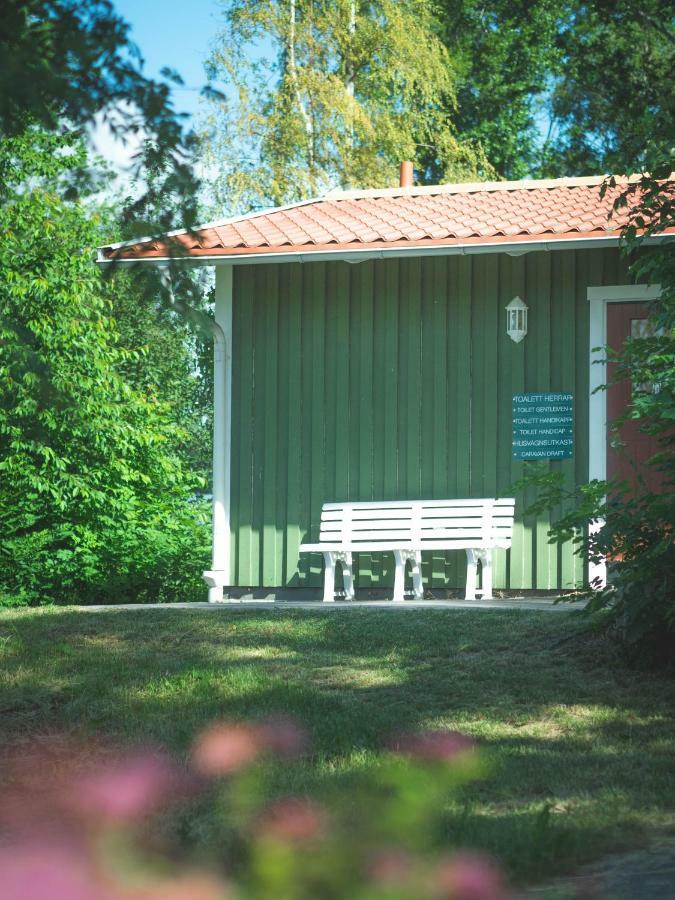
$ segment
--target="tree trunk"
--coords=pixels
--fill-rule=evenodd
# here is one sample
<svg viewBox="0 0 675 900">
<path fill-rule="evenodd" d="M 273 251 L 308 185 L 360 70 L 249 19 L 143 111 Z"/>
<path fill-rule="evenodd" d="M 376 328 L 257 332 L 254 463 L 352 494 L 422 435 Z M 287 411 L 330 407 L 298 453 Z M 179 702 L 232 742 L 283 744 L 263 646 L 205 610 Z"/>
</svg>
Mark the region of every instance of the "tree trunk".
<svg viewBox="0 0 675 900">
<path fill-rule="evenodd" d="M 304 105 L 297 75 L 297 70 L 295 54 L 296 24 L 296 0 L 290 0 L 289 15 L 288 60 L 288 72 L 293 84 L 297 103 L 303 120 L 308 141 L 308 160 L 310 171 L 314 166 L 314 130 L 312 121 Z"/>
</svg>

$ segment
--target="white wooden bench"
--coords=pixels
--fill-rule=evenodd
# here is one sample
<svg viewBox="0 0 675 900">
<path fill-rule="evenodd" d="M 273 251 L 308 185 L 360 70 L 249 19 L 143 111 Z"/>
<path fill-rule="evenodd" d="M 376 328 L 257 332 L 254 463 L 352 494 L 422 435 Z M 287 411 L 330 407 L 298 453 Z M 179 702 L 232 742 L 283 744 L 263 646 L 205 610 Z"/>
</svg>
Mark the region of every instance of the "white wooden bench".
<svg viewBox="0 0 675 900">
<path fill-rule="evenodd" d="M 422 600 L 421 552 L 428 551 L 466 550 L 467 561 L 466 599 L 474 599 L 479 592 L 484 600 L 492 597 L 492 549 L 497 548 L 507 549 L 511 546 L 515 503 L 513 498 L 499 499 L 461 499 L 342 503 L 325 503 L 322 508 L 319 543 L 305 543 L 299 547 L 301 553 L 322 552 L 325 560 L 324 602 L 333 602 L 336 565 L 341 564 L 346 599 L 354 599 L 354 587 L 352 570 L 352 553 L 393 551 L 396 564 L 393 601 L 403 601 L 406 565 L 411 564 L 414 598 Z M 477 564 L 480 559 L 482 570 L 482 589 L 476 589 Z"/>
</svg>

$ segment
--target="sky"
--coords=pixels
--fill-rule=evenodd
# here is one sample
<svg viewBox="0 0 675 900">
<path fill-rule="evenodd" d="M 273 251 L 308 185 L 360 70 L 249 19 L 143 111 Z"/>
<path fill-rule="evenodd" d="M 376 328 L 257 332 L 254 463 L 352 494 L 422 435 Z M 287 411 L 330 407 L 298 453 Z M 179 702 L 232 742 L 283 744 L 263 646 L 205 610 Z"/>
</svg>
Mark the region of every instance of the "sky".
<svg viewBox="0 0 675 900">
<path fill-rule="evenodd" d="M 221 4 L 216 0 L 115 0 L 115 9 L 131 26 L 130 38 L 139 48 L 145 60 L 145 73 L 151 77 L 158 77 L 162 66 L 170 66 L 180 73 L 185 83 L 185 88 L 173 88 L 177 110 L 194 114 L 197 110 L 199 90 L 206 82 L 204 65 L 215 37 L 220 29 L 222 20 Z"/>
<path fill-rule="evenodd" d="M 130 39 L 138 46 L 145 61 L 144 73 L 150 77 L 159 79 L 161 67 L 168 66 L 178 71 L 185 83 L 184 88 L 172 87 L 175 109 L 195 117 L 199 110 L 199 91 L 206 81 L 204 65 L 223 18 L 220 0 L 131 0 L 114 0 L 115 9 L 131 26 Z M 135 149 L 133 145 L 124 146 L 113 138 L 107 130 L 99 124 L 91 135 L 97 150 L 117 168 L 124 169 Z"/>
</svg>

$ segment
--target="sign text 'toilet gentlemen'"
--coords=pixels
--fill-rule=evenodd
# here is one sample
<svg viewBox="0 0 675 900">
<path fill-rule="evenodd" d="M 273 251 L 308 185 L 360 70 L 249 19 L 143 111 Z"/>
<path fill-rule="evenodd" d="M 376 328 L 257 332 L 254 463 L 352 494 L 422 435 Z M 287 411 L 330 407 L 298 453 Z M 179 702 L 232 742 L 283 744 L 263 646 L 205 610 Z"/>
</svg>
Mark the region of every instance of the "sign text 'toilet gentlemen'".
<svg viewBox="0 0 675 900">
<path fill-rule="evenodd" d="M 513 396 L 513 430 L 512 455 L 514 459 L 529 460 L 562 459 L 571 458 L 573 454 L 573 428 L 574 422 L 572 393 L 545 393 L 517 394 Z"/>
</svg>

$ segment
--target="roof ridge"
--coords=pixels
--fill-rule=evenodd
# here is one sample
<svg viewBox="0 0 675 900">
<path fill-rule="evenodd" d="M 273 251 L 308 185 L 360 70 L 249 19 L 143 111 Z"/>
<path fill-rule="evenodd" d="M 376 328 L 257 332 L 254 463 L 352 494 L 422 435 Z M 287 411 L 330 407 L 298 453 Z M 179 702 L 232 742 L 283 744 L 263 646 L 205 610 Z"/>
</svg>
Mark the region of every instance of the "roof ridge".
<svg viewBox="0 0 675 900">
<path fill-rule="evenodd" d="M 596 176 L 568 177 L 549 179 L 527 179 L 508 181 L 490 181 L 402 187 L 344 190 L 334 190 L 320 197 L 317 202 L 330 200 L 383 198 L 401 196 L 435 195 L 453 193 L 468 193 L 547 189 L 566 187 L 600 186 L 610 175 L 598 175 Z M 616 184 L 625 184 L 640 180 L 640 175 L 615 177 Z"/>
</svg>

